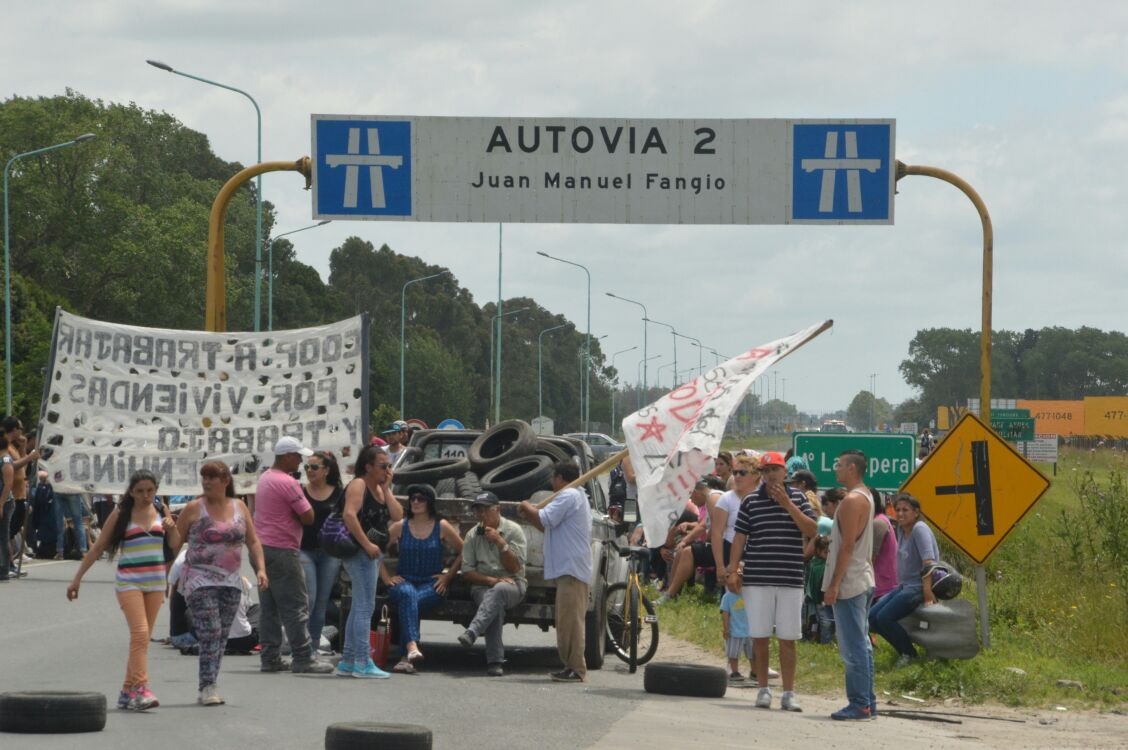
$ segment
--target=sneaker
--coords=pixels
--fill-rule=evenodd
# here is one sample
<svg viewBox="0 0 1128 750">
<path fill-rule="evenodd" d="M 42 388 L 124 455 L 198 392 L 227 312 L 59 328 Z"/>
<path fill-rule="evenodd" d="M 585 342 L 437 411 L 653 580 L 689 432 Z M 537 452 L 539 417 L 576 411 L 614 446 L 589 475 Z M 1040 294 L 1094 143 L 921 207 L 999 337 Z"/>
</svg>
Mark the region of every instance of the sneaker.
<svg viewBox="0 0 1128 750">
<path fill-rule="evenodd" d="M 386 679 L 390 677 L 390 674 L 381 669 L 370 659 L 365 666 L 355 665 L 351 676 L 355 678 L 368 679 Z"/>
<path fill-rule="evenodd" d="M 137 710 L 145 710 L 158 707 L 160 704 L 158 699 L 151 691 L 147 685 L 142 685 L 136 692 L 136 699 Z"/>
<path fill-rule="evenodd" d="M 266 673 L 286 672 L 291 670 L 291 663 L 285 659 L 277 658 L 279 659 L 261 662 L 260 671 Z"/>
<path fill-rule="evenodd" d="M 792 691 L 785 691 L 781 697 L 781 710 L 795 712 L 802 712 L 802 708 L 800 702 Z"/>
<path fill-rule="evenodd" d="M 463 647 L 468 648 L 474 645 L 477 636 L 471 631 L 468 629 L 458 636 L 457 640 Z"/>
<path fill-rule="evenodd" d="M 314 659 L 306 661 L 295 661 L 291 664 L 290 671 L 294 673 L 317 674 L 331 674 L 334 670 L 333 666 L 327 663 Z"/>
<path fill-rule="evenodd" d="M 734 682 L 741 682 L 745 680 L 745 678 L 742 674 L 737 671 L 735 671 L 729 674 L 729 681 Z"/>
<path fill-rule="evenodd" d="M 768 670 L 768 679 L 777 679 L 781 676 L 779 672 L 769 667 Z"/>
<path fill-rule="evenodd" d="M 347 662 L 343 660 L 339 661 L 333 674 L 339 677 L 350 677 L 354 674 L 355 666 L 352 662 Z"/>
<path fill-rule="evenodd" d="M 134 691 L 130 690 L 121 690 L 117 703 L 117 708 L 123 710 L 127 710 L 130 708 L 130 704 L 134 696 Z"/>
<path fill-rule="evenodd" d="M 584 678 L 573 670 L 567 668 L 558 672 L 552 673 L 549 675 L 552 680 L 556 682 L 565 682 L 569 683 L 584 682 Z"/>
<path fill-rule="evenodd" d="M 56 553 L 53 559 L 57 561 L 63 560 L 64 558 L 63 554 L 61 553 Z"/>
<path fill-rule="evenodd" d="M 215 706 L 222 705 L 226 702 L 217 692 L 215 684 L 205 686 L 205 687 L 199 691 L 198 704 L 205 706 Z"/>
<path fill-rule="evenodd" d="M 487 665 L 486 675 L 490 677 L 500 677 L 504 675 L 503 666 L 501 663 L 492 663 Z"/>
<path fill-rule="evenodd" d="M 767 709 L 771 707 L 772 695 L 770 688 L 764 687 L 759 689 L 755 705 L 758 708 L 762 708 Z"/>
<path fill-rule="evenodd" d="M 867 721 L 874 717 L 871 714 L 870 707 L 860 707 L 849 705 L 831 714 L 831 719 L 838 721 Z"/>
<path fill-rule="evenodd" d="M 900 654 L 895 663 L 895 668 L 902 668 L 907 666 L 913 662 L 917 658 L 913 655 L 905 654 Z"/>
</svg>

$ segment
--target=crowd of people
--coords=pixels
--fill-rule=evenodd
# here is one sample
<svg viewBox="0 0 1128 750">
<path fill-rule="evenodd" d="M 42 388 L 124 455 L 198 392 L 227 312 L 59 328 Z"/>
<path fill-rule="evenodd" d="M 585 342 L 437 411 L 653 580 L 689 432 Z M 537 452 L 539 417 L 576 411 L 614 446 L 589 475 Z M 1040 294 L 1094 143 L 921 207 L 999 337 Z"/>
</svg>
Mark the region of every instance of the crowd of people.
<svg viewBox="0 0 1128 750">
<path fill-rule="evenodd" d="M 745 682 L 739 668 L 743 655 L 758 689 L 756 707 L 771 708 L 774 699 L 768 679 L 781 677 L 780 709 L 802 711 L 795 689 L 797 641 L 804 638 L 824 644 L 836 641 L 846 670 L 847 706 L 831 715 L 836 720 L 868 719 L 876 716 L 877 706 L 873 690 L 873 633 L 884 638 L 898 651 L 898 668 L 917 657 L 914 644 L 898 621 L 922 605 L 935 603 L 927 570 L 939 557 L 936 539 L 921 518 L 919 501 L 907 494 L 890 495 L 884 505 L 880 493 L 864 484 L 866 458 L 858 451 L 845 451 L 836 462 L 836 486 L 819 495 L 816 478 L 798 455 L 745 450 L 733 454 L 723 450 L 715 461 L 714 473 L 696 482 L 681 516 L 671 527 L 666 539 L 651 547 L 650 573 L 662 592 L 658 604 L 677 598 L 686 585 L 700 579 L 707 595 L 719 595 L 723 637 L 731 682 Z M 777 639 L 780 663 L 779 675 L 767 665 L 770 638 Z M 639 526 L 632 541 L 646 544 Z M 612 496 L 625 496 L 612 479 Z M 629 459 L 625 459 L 621 477 L 629 473 Z"/>
<path fill-rule="evenodd" d="M 44 472 L 34 471 L 38 454 L 18 419 L 8 417 L 0 439 L 3 522 L 0 526 L 0 581 L 24 572 L 12 557 L 8 530 L 32 528 L 31 548 L 44 557 L 82 556 L 66 597 L 77 600 L 84 575 L 100 557 L 116 558 L 115 593 L 130 632 L 129 655 L 117 706 L 127 710 L 146 710 L 160 705 L 149 686 L 147 651 L 160 606 L 171 592 L 173 644 L 198 657 L 198 702 L 206 707 L 224 704 L 217 687 L 223 653 L 258 653 L 262 673 L 295 672 L 381 680 L 391 675 L 373 660 L 370 638 L 379 581 L 395 608 L 401 656 L 390 672 L 415 674 L 424 660 L 419 615 L 442 602 L 457 577 L 468 585 L 476 613 L 458 640 L 465 647 L 484 641 L 487 676 L 503 675 L 505 612 L 524 600 L 527 541 L 523 526 L 501 515 L 498 497 L 485 491 L 470 500 L 477 523 L 465 534 L 438 513 L 434 487 L 410 484 L 402 502 L 392 492 L 393 469 L 410 435 L 407 424 L 395 422 L 360 450 L 352 466 L 341 467 L 332 452 L 310 450 L 290 436 L 274 446 L 274 460 L 247 501 L 237 497 L 230 468 L 218 460 L 200 466 L 201 489 L 174 517 L 153 473 L 136 471 L 116 504 L 106 495 L 88 507 L 81 496 L 55 493 Z M 899 667 L 916 657 L 914 645 L 898 621 L 921 605 L 936 602 L 924 570 L 939 558 L 938 547 L 915 498 L 901 493 L 882 505 L 881 495 L 864 484 L 865 456 L 848 450 L 837 460 L 837 486 L 819 495 L 815 478 L 798 456 L 746 450 L 717 456 L 713 473 L 697 482 L 666 539 L 649 544 L 637 527 L 631 542 L 651 546 L 650 572 L 662 591 L 660 605 L 700 579 L 707 593 L 717 596 L 731 681 L 743 683 L 742 656 L 758 689 L 756 706 L 769 709 L 774 699 L 768 679 L 781 678 L 780 709 L 802 711 L 795 689 L 797 640 L 836 641 L 845 667 L 848 705 L 832 717 L 848 721 L 875 717 L 872 632 L 897 649 Z M 556 582 L 556 633 L 563 669 L 550 675 L 557 682 L 585 681 L 584 618 L 591 586 L 591 506 L 583 490 L 566 488 L 579 474 L 574 462 L 562 461 L 553 468 L 554 499 L 543 507 L 521 502 L 518 511 L 525 523 L 544 532 L 544 577 Z M 331 597 L 342 569 L 347 575 L 350 605 L 335 666 L 318 657 Z M 638 493 L 629 457 L 611 478 L 611 515 Z M 331 518 L 342 529 L 351 553 L 331 552 L 320 538 Z M 769 641 L 778 640 L 779 673 L 768 667 Z M 257 630 L 248 622 L 253 588 L 258 588 Z M 243 578 L 244 549 L 257 581 Z M 383 559 L 389 546 L 399 553 L 394 569 Z M 31 505 L 31 523 L 17 517 Z"/>
</svg>

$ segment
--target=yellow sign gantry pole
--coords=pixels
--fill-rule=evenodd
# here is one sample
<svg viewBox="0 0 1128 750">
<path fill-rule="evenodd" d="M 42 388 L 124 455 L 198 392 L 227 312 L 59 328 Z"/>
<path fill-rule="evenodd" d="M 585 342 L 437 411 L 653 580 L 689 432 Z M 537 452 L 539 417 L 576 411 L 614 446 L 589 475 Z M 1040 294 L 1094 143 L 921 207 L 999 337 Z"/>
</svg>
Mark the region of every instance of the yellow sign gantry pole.
<svg viewBox="0 0 1128 750">
<path fill-rule="evenodd" d="M 990 425 L 992 302 L 993 274 L 993 228 L 986 205 L 971 185 L 955 174 L 940 168 L 928 166 L 911 166 L 898 161 L 896 175 L 897 180 L 909 175 L 930 176 L 952 184 L 963 192 L 972 202 L 980 216 L 983 231 L 981 337 L 980 354 L 980 418 L 984 424 Z M 984 566 L 980 563 L 976 568 L 976 583 L 982 644 L 984 648 L 990 648 L 990 635 L 986 591 L 986 575 Z"/>
<path fill-rule="evenodd" d="M 206 303 L 205 330 L 212 332 L 226 332 L 225 262 L 224 229 L 227 207 L 236 190 L 253 177 L 272 171 L 297 171 L 305 177 L 305 190 L 311 187 L 311 166 L 309 157 L 305 156 L 293 162 L 267 162 L 253 165 L 242 170 L 227 181 L 218 193 L 212 208 L 209 221 L 208 253 L 206 281 Z M 256 266 L 256 273 L 261 272 Z"/>
</svg>

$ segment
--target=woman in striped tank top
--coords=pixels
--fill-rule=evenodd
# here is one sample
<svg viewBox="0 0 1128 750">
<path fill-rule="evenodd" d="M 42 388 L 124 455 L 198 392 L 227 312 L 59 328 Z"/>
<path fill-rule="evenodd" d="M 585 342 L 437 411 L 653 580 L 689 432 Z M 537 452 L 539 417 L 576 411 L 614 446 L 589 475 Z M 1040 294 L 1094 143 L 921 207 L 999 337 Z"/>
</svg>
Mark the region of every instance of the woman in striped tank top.
<svg viewBox="0 0 1128 750">
<path fill-rule="evenodd" d="M 141 711 L 158 706 L 159 702 L 148 687 L 147 652 L 155 621 L 165 595 L 166 575 L 163 552 L 163 542 L 166 535 L 174 546 L 179 544 L 179 535 L 166 506 L 161 505 L 163 518 L 154 502 L 158 487 L 156 476 L 148 470 L 139 470 L 133 474 L 119 504 L 110 514 L 104 526 L 108 531 L 104 532 L 86 554 L 67 591 L 68 600 L 77 599 L 82 578 L 95 561 L 107 550 L 111 558 L 119 552 L 115 587 L 118 600 L 130 630 L 130 646 L 125 678 L 118 702 L 118 708 Z"/>
</svg>

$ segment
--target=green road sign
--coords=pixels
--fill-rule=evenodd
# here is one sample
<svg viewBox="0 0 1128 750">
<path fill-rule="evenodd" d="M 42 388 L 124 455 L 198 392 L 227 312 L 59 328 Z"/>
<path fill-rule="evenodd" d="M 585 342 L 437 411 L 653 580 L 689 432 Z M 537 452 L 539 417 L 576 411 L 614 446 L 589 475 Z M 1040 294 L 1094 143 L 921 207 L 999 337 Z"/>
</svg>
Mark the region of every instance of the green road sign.
<svg viewBox="0 0 1128 750">
<path fill-rule="evenodd" d="M 1013 418 L 997 417 L 992 411 L 991 420 L 991 428 L 997 432 L 1002 438 L 1010 442 L 1025 441 L 1032 441 L 1034 437 L 1035 422 L 1034 418 Z"/>
<path fill-rule="evenodd" d="M 991 409 L 991 416 L 992 420 L 996 419 L 1005 420 L 1027 419 L 1031 418 L 1031 413 L 1029 409 Z"/>
<path fill-rule="evenodd" d="M 882 491 L 893 491 L 899 489 L 915 469 L 916 448 L 914 436 L 902 434 L 868 433 L 794 433 L 793 438 L 794 454 L 802 456 L 817 479 L 819 488 L 836 487 L 835 466 L 838 457 L 844 450 L 855 449 L 860 450 L 866 455 L 867 463 L 866 484 Z"/>
</svg>

